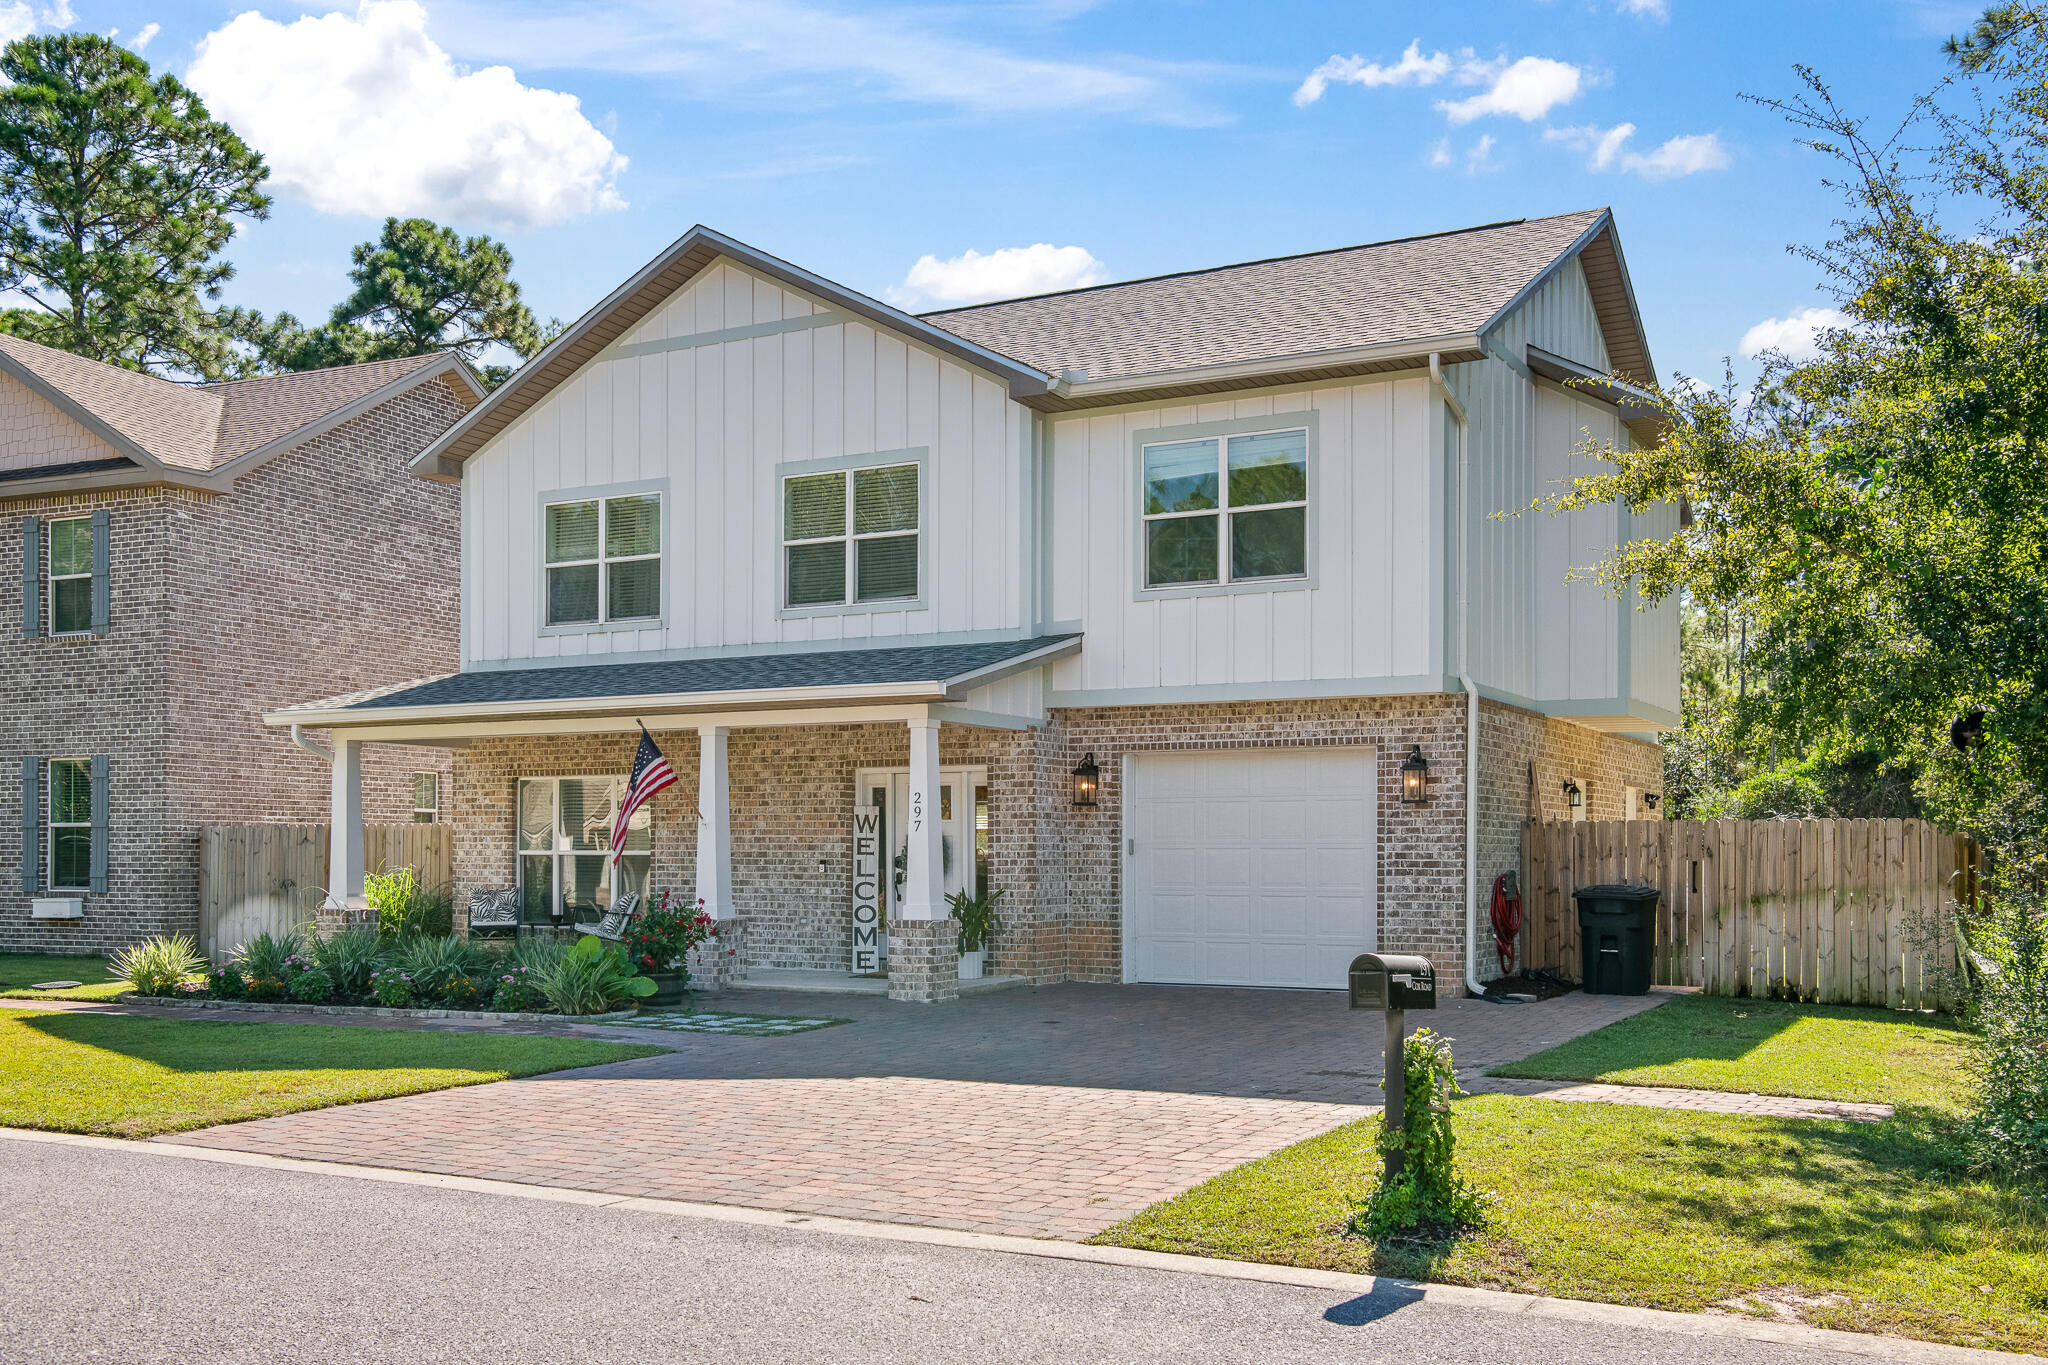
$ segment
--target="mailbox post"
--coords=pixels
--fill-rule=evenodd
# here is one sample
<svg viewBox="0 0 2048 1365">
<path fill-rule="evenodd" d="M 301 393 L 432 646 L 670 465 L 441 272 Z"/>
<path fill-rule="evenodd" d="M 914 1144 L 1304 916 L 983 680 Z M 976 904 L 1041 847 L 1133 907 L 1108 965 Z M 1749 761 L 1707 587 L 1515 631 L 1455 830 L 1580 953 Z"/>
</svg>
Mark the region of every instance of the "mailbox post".
<svg viewBox="0 0 2048 1365">
<path fill-rule="evenodd" d="M 1353 960 L 1349 972 L 1351 1009 L 1380 1009 L 1385 1015 L 1384 1126 L 1388 1133 L 1398 1132 L 1405 1124 L 1405 1011 L 1411 1008 L 1432 1010 L 1437 1006 L 1434 967 L 1426 958 L 1412 955 L 1362 954 Z M 1385 1173 L 1388 1180 L 1400 1174 L 1403 1167 L 1403 1156 L 1398 1150 L 1387 1153 Z"/>
</svg>

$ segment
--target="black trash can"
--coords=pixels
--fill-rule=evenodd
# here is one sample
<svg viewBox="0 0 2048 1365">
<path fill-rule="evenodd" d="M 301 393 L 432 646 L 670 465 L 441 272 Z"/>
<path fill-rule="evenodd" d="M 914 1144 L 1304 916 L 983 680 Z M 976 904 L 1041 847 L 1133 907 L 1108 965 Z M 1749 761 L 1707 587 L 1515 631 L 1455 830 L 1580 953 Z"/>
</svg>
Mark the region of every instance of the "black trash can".
<svg viewBox="0 0 2048 1365">
<path fill-rule="evenodd" d="M 1582 987 L 1588 994 L 1644 995 L 1650 989 L 1655 938 L 1655 913 L 1662 894 L 1655 886 L 1599 885 L 1576 890 L 1582 957 Z"/>
</svg>

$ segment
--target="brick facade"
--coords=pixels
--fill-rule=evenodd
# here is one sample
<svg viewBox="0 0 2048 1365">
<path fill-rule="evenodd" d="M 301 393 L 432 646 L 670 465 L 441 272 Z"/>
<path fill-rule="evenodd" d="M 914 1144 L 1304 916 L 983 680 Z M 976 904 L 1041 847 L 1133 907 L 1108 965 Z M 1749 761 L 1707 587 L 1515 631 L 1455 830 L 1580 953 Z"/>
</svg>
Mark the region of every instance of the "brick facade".
<svg viewBox="0 0 2048 1365">
<path fill-rule="evenodd" d="M 984 766 L 990 774 L 992 885 L 1004 889 L 1003 932 L 994 945 L 988 971 L 1037 982 L 1121 980 L 1121 768 L 1124 755 L 1152 750 L 1373 745 L 1378 749 L 1378 941 L 1383 950 L 1423 952 L 1443 966 L 1442 990 L 1462 989 L 1465 700 L 1460 696 L 1423 695 L 1304 701 L 1165 705 L 1054 710 L 1041 729 L 1014 731 L 947 725 L 941 729 L 941 766 Z M 908 766 L 908 733 L 900 723 L 735 729 L 728 739 L 734 911 L 744 928 L 744 967 L 846 971 L 851 937 L 851 824 L 856 770 Z M 1657 786 L 1658 746 L 1488 703 L 1482 709 L 1478 895 L 1483 909 L 1495 872 L 1517 866 L 1530 760 L 1540 773 L 1572 770 L 1590 785 L 1595 816 L 1618 815 L 1622 780 Z M 636 736 L 485 738 L 456 753 L 453 811 L 457 892 L 513 884 L 516 787 L 520 777 L 618 775 L 628 771 Z M 682 780 L 654 801 L 652 886 L 691 895 L 695 876 L 697 734 L 681 730 L 654 735 Z M 1400 801 L 1400 764 L 1417 744 L 1430 764 L 1430 799 L 1418 807 Z M 1071 770 L 1090 751 L 1102 769 L 1100 804 L 1090 811 L 1071 804 Z"/>
<path fill-rule="evenodd" d="M 457 666 L 459 490 L 411 478 L 405 462 L 464 411 L 443 381 L 427 381 L 244 475 L 220 495 L 157 487 L 6 498 L 0 484 L 0 671 L 10 697 L 0 721 L 0 951 L 105 952 L 155 933 L 195 931 L 198 830 L 207 823 L 324 822 L 328 812 L 328 767 L 261 723 L 263 710 Z M 96 755 L 109 757 L 108 890 L 86 895 L 82 921 L 33 921 L 21 882 L 21 759 Z M 110 630 L 104 635 L 26 637 L 22 627 L 22 520 L 87 514 L 109 511 Z M 371 750 L 365 769 L 366 820 L 410 820 L 413 770 L 441 773 L 445 806 L 453 768 L 446 751 L 383 747 Z"/>
</svg>

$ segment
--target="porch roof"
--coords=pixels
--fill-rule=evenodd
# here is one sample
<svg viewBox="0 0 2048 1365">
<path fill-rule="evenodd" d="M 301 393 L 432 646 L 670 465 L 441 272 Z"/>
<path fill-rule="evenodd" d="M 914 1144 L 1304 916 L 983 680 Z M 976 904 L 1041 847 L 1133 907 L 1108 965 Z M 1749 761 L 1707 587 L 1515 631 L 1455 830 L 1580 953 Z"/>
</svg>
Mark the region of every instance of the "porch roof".
<svg viewBox="0 0 2048 1365">
<path fill-rule="evenodd" d="M 1080 634 L 1072 633 L 1000 641 L 731 655 L 673 660 L 467 671 L 293 705 L 265 715 L 271 725 L 361 725 L 432 719 L 615 713 L 670 704 L 686 709 L 793 706 L 841 703 L 957 700 L 972 688 L 1064 656 L 1079 648 Z"/>
</svg>

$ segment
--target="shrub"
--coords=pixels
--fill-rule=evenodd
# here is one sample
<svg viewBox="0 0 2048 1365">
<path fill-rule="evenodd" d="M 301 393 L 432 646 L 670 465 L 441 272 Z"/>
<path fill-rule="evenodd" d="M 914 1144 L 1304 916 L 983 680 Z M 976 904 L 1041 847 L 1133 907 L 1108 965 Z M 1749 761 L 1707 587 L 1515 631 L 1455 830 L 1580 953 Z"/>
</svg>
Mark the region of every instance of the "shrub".
<svg viewBox="0 0 2048 1365">
<path fill-rule="evenodd" d="M 486 977 L 492 962 L 488 954 L 464 940 L 450 936 L 433 937 L 419 936 L 403 940 L 392 949 L 390 960 L 410 977 L 416 997 L 423 1002 L 449 1000 L 452 991 L 465 1001 L 481 1000 L 488 990 L 473 983 Z"/>
<path fill-rule="evenodd" d="M 987 949 L 1000 930 L 999 907 L 1004 891 L 995 889 L 985 893 L 970 893 L 963 890 L 947 896 L 952 916 L 958 923 L 957 943 L 959 952 L 964 953 Z"/>
<path fill-rule="evenodd" d="M 247 986 L 238 964 L 231 962 L 215 969 L 209 981 L 209 993 L 216 998 L 235 1000 L 246 998 Z"/>
<path fill-rule="evenodd" d="M 233 956 L 244 982 L 247 998 L 258 1001 L 274 1001 L 284 999 L 304 937 L 302 929 L 296 928 L 278 934 L 261 933 L 238 947 Z"/>
<path fill-rule="evenodd" d="M 657 988 L 652 980 L 637 975 L 635 966 L 624 953 L 587 934 L 570 947 L 541 982 L 541 990 L 555 1013 L 582 1015 L 603 1013 L 628 1000 L 652 995 Z"/>
<path fill-rule="evenodd" d="M 383 960 L 383 946 L 376 933 L 368 928 L 348 928 L 312 945 L 312 955 L 319 968 L 331 981 L 334 998 L 353 1004 L 371 996 L 370 978 Z"/>
<path fill-rule="evenodd" d="M 453 933 L 453 891 L 445 886 L 428 889 L 419 883 L 416 871 L 409 866 L 391 871 L 365 874 L 365 900 L 374 915 L 378 936 L 390 942 L 418 937 L 445 938 Z"/>
<path fill-rule="evenodd" d="M 1351 1231 L 1377 1240 L 1408 1231 L 1437 1235 L 1483 1225 L 1494 1196 L 1471 1185 L 1456 1173 L 1454 1158 L 1455 1139 L 1452 1128 L 1452 1099 L 1463 1092 L 1456 1082 L 1450 1041 L 1424 1027 L 1405 1040 L 1402 1057 L 1405 1089 L 1404 1124 L 1399 1130 L 1381 1132 L 1378 1146 L 1382 1154 L 1402 1153 L 1403 1172 L 1382 1182 L 1351 1221 Z"/>
<path fill-rule="evenodd" d="M 521 1013 L 542 1011 L 547 1007 L 548 1001 L 533 969 L 509 963 L 494 979 L 490 1008 L 496 1011 Z"/>
<path fill-rule="evenodd" d="M 1986 884 L 1978 905 L 1964 909 L 1976 989 L 1966 1003 L 1966 1014 L 1983 1032 L 1977 1063 L 1978 1097 L 1967 1126 L 1977 1164 L 2007 1178 L 2048 1184 L 2048 907 L 2048 855 L 2028 856 L 2012 848 Z"/>
<path fill-rule="evenodd" d="M 332 981 L 325 971 L 315 967 L 298 972 L 289 980 L 288 993 L 293 1001 L 306 1004 L 325 1004 L 333 1000 L 334 992 Z"/>
<path fill-rule="evenodd" d="M 172 936 L 157 936 L 123 950 L 112 958 L 111 966 L 116 975 L 130 982 L 139 994 L 147 996 L 169 996 L 178 994 L 187 979 L 205 971 L 206 964 L 188 935 L 179 934 Z"/>
<path fill-rule="evenodd" d="M 386 1008 L 409 1008 L 416 1004 L 416 994 L 411 976 L 397 966 L 385 966 L 373 973 L 370 984 L 372 997 L 377 1005 Z"/>
</svg>

